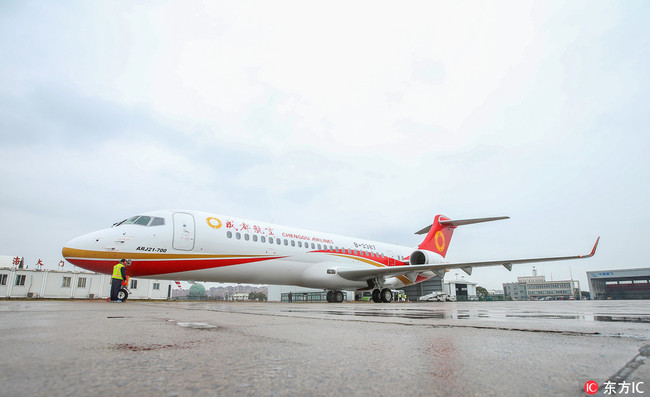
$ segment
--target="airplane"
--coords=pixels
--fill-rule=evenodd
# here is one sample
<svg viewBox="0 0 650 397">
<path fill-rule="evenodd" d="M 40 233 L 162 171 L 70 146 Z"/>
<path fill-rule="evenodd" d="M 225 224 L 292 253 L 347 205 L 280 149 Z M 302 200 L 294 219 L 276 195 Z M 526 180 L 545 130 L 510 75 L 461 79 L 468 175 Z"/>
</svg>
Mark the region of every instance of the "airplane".
<svg viewBox="0 0 650 397">
<path fill-rule="evenodd" d="M 193 281 L 291 285 L 327 290 L 327 302 L 340 303 L 345 299 L 342 290 L 371 290 L 373 302 L 389 303 L 393 300 L 392 290 L 423 282 L 435 276 L 443 277 L 451 269 L 460 269 L 470 275 L 475 267 L 503 265 L 509 272 L 515 264 L 570 260 L 589 258 L 595 254 L 600 237 L 596 241 L 590 253 L 585 255 L 452 263 L 444 261 L 454 230 L 460 226 L 509 219 L 507 216 L 454 220 L 442 215 L 435 216 L 433 223 L 415 233 L 426 236 L 416 248 L 295 228 L 239 218 L 197 211 L 179 210 L 164 210 L 143 213 L 114 224 L 109 228 L 83 235 L 69 241 L 62 249 L 62 256 L 72 264 L 91 271 L 110 274 L 116 262 L 124 258 L 130 261 L 127 271 L 130 277 Z"/>
</svg>

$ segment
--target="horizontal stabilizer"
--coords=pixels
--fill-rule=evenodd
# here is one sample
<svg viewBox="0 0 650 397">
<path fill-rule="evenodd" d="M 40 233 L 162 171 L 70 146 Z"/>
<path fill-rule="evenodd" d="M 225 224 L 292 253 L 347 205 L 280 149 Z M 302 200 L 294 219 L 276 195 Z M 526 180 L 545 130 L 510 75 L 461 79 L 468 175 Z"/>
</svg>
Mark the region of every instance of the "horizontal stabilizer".
<svg viewBox="0 0 650 397">
<path fill-rule="evenodd" d="M 506 219 L 510 218 L 507 216 L 501 216 L 499 217 L 477 218 L 472 219 L 454 220 L 446 220 L 440 219 L 439 222 L 441 225 L 446 226 L 454 227 L 471 224 L 487 222 Z M 417 234 L 425 234 L 429 232 L 433 224 L 432 224 L 414 233 Z"/>
</svg>

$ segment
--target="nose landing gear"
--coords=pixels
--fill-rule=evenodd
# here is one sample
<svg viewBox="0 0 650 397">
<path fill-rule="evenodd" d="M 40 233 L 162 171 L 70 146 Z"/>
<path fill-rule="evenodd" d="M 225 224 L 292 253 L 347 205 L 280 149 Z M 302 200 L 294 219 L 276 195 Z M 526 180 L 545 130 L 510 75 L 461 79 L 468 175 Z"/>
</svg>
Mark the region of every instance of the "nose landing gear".
<svg viewBox="0 0 650 397">
<path fill-rule="evenodd" d="M 129 294 L 126 288 L 121 288 L 123 289 L 120 289 L 117 295 L 118 299 L 122 301 L 123 302 L 127 300 Z"/>
</svg>

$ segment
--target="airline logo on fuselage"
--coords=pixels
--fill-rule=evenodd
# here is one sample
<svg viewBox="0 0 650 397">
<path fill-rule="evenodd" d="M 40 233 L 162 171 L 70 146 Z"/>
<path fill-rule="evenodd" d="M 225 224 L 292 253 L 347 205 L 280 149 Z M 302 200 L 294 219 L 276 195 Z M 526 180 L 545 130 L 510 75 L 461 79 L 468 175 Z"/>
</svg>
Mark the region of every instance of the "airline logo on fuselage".
<svg viewBox="0 0 650 397">
<path fill-rule="evenodd" d="M 206 220 L 207 223 L 211 228 L 218 229 L 222 227 L 222 222 L 218 219 L 214 217 L 208 217 Z"/>
<path fill-rule="evenodd" d="M 329 239 L 325 239 L 317 237 L 312 237 L 303 235 L 299 235 L 290 233 L 284 233 L 283 231 L 282 236 L 285 237 L 295 239 L 311 241 L 316 242 L 320 242 L 330 244 L 334 244 L 333 240 Z"/>
</svg>

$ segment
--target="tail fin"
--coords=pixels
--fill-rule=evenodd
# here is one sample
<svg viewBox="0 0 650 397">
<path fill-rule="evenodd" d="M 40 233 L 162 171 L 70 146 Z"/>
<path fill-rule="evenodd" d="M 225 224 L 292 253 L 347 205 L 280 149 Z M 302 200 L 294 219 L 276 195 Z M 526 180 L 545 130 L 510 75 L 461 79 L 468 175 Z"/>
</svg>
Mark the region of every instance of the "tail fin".
<svg viewBox="0 0 650 397">
<path fill-rule="evenodd" d="M 452 220 L 442 215 L 437 215 L 432 224 L 415 233 L 418 234 L 427 234 L 424 240 L 418 247 L 418 249 L 430 251 L 438 253 L 444 258 L 446 254 L 454 229 L 459 226 L 470 224 L 493 221 L 505 219 L 510 219 L 507 216 L 458 220 Z"/>
</svg>

